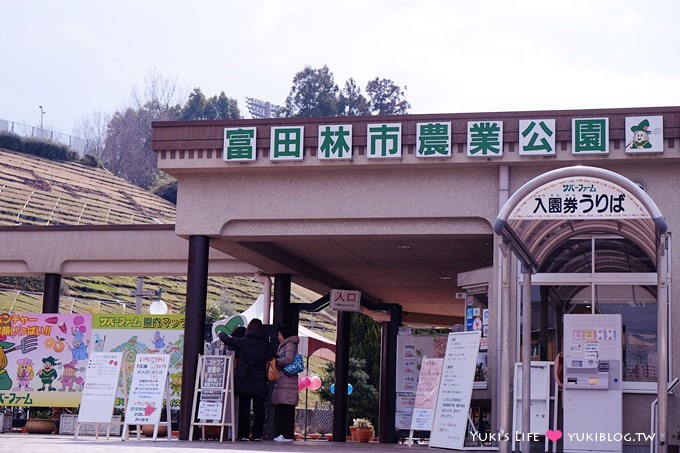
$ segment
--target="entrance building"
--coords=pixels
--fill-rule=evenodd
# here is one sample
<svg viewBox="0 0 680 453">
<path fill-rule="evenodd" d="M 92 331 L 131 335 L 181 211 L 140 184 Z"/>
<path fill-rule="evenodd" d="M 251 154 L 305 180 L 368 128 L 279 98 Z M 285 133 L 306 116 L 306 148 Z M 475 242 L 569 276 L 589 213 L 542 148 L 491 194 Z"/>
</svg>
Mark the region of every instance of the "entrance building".
<svg viewBox="0 0 680 453">
<path fill-rule="evenodd" d="M 670 235 L 680 224 L 676 176 L 680 171 L 680 107 L 655 108 L 216 121 L 154 122 L 153 143 L 160 169 L 178 179 L 177 218 L 174 233 L 188 241 L 188 272 L 185 375 L 191 378 L 202 343 L 206 279 L 211 270 L 210 257 L 218 252 L 234 268 L 273 276 L 274 322 L 295 322 L 298 310 L 324 306 L 332 289 L 361 290 L 362 311 L 382 323 L 382 338 L 379 430 L 381 442 L 395 442 L 395 374 L 398 329 L 401 325 L 454 327 L 483 330 L 482 342 L 488 365 L 484 386 L 475 386 L 472 398 L 489 409 L 489 430 L 509 432 L 513 425 L 513 383 L 515 364 L 524 358 L 552 361 L 576 335 L 595 335 L 588 343 L 589 358 L 605 356 L 600 334 L 621 345 L 620 378 L 621 423 L 619 435 L 656 432 L 653 446 L 664 452 L 678 425 L 678 399 L 664 390 L 680 371 L 678 360 L 671 360 L 680 340 L 672 327 L 680 318 L 672 303 L 679 298 L 671 283 L 679 268 Z M 350 317 L 338 311 L 338 337 L 336 341 L 336 389 L 346 386 Z M 576 315 L 619 315 L 622 328 L 576 327 L 565 333 L 565 317 Z M 309 308 L 290 303 L 291 281 L 325 296 Z M 334 440 L 345 436 L 347 396 L 336 391 Z M 650 443 L 627 436 L 620 445 L 623 450 L 649 449 Z M 183 408 L 191 408 L 192 381 L 183 382 Z M 23 249 L 12 252 L 12 266 L 32 252 Z M 523 385 L 530 385 L 529 367 L 520 367 Z M 474 320 L 475 309 L 487 315 L 484 323 Z M 527 406 L 514 417 L 531 417 Z M 649 415 L 655 399 L 658 416 Z M 60 269 L 46 269 L 46 273 L 61 274 Z M 615 381 L 614 367 L 605 371 Z M 501 450 L 508 451 L 510 442 L 502 442 Z M 574 369 L 577 360 L 563 365 Z M 617 367 L 613 358 L 605 366 Z"/>
</svg>

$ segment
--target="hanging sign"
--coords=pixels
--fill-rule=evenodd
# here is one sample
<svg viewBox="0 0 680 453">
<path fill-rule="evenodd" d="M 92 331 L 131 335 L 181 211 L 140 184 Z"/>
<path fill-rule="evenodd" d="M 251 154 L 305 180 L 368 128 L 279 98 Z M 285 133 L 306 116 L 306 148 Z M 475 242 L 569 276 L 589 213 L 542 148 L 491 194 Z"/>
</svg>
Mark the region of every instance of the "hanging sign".
<svg viewBox="0 0 680 453">
<path fill-rule="evenodd" d="M 330 293 L 330 308 L 340 311 L 351 311 L 360 312 L 361 291 L 349 290 L 333 289 Z"/>
<path fill-rule="evenodd" d="M 634 195 L 623 187 L 608 181 L 592 177 L 582 176 L 576 176 L 558 179 L 545 184 L 530 193 L 521 200 L 508 217 L 512 220 L 519 220 L 532 219 L 538 220 L 553 219 L 650 219 L 651 215 L 641 201 Z"/>
</svg>

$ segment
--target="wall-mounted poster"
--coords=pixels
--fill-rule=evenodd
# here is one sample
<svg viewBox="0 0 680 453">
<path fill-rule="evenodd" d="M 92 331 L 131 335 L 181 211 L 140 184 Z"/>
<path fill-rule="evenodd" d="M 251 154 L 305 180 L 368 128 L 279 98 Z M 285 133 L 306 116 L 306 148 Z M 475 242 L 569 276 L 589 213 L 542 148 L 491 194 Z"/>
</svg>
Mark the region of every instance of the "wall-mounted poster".
<svg viewBox="0 0 680 453">
<path fill-rule="evenodd" d="M 136 357 L 138 353 L 149 354 L 168 354 L 170 358 L 169 365 L 169 372 L 171 399 L 171 406 L 179 409 L 179 400 L 181 389 L 181 373 L 183 361 L 183 350 L 185 319 L 183 315 L 95 314 L 92 319 L 94 346 L 94 351 L 123 352 L 123 365 L 128 381 L 128 388 L 131 381 Z M 116 400 L 116 407 L 124 407 L 122 388 L 121 384 Z"/>
<path fill-rule="evenodd" d="M 1 313 L 0 318 L 0 360 L 0 377 L 0 406 L 29 406 L 74 407 L 79 405 L 82 391 L 85 381 L 85 372 L 92 344 L 91 314 L 17 314 Z"/>
</svg>

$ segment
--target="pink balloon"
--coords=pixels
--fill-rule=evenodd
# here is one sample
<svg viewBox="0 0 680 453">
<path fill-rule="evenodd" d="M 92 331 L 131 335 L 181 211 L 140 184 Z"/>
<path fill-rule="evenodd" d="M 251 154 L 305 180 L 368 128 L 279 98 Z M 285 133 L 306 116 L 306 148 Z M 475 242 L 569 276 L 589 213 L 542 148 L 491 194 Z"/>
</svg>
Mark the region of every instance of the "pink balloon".
<svg viewBox="0 0 680 453">
<path fill-rule="evenodd" d="M 317 376 L 313 376 L 310 378 L 310 382 L 309 389 L 314 391 L 319 389 L 321 387 L 322 383 L 321 379 Z"/>
<path fill-rule="evenodd" d="M 303 376 L 303 377 L 299 379 L 299 382 L 298 387 L 302 389 L 308 388 L 310 386 L 311 380 L 310 380 L 309 376 Z"/>
<path fill-rule="evenodd" d="M 300 379 L 298 382 L 298 391 L 302 391 L 305 388 L 302 381 Z"/>
</svg>

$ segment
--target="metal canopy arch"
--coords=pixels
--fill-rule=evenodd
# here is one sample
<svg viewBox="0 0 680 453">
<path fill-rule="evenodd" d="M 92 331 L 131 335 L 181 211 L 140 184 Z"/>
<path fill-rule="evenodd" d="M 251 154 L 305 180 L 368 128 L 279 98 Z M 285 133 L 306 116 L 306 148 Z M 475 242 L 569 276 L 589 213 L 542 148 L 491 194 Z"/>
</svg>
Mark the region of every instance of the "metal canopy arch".
<svg viewBox="0 0 680 453">
<path fill-rule="evenodd" d="M 524 264 L 537 271 L 542 261 L 557 244 L 570 237 L 580 234 L 596 232 L 618 234 L 634 242 L 654 260 L 656 256 L 656 236 L 667 231 L 667 224 L 656 204 L 637 184 L 619 174 L 605 169 L 586 166 L 573 166 L 550 171 L 536 177 L 525 184 L 512 195 L 500 210 L 493 227 L 494 232 L 507 240 Z M 511 216 L 520 203 L 537 190 L 557 180 L 570 177 L 590 177 L 606 181 L 621 188 L 626 192 L 631 194 L 640 202 L 643 215 L 633 218 L 593 219 L 571 219 L 567 218 L 536 220 L 512 220 Z M 552 245 L 546 247 L 546 242 Z"/>
<path fill-rule="evenodd" d="M 512 342 L 510 308 L 502 306 L 510 303 L 509 286 L 512 251 L 523 264 L 523 304 L 530 303 L 531 275 L 537 272 L 553 250 L 568 239 L 585 234 L 616 234 L 635 244 L 651 259 L 656 262 L 657 290 L 657 316 L 659 368 L 657 382 L 658 412 L 658 428 L 654 439 L 660 452 L 667 452 L 668 403 L 667 399 L 668 373 L 668 322 L 667 304 L 668 248 L 667 223 L 653 200 L 637 184 L 617 173 L 605 169 L 586 166 L 573 166 L 549 171 L 534 178 L 523 185 L 510 197 L 500 210 L 493 227 L 494 232 L 503 238 L 501 271 L 503 276 L 503 283 L 499 300 L 501 304 L 501 347 L 509 349 Z M 609 218 L 560 215 L 531 218 L 516 215 L 522 203 L 525 207 L 532 196 L 561 180 L 580 177 L 590 178 L 604 182 L 634 200 L 638 209 L 635 213 L 624 213 Z M 499 395 L 500 403 L 499 429 L 509 433 L 513 422 L 510 415 L 511 399 L 512 366 L 508 357 L 502 357 Z M 523 394 L 530 394 L 530 361 L 524 359 L 522 369 Z M 522 357 L 530 357 L 530 329 L 522 328 Z M 529 399 L 522 399 L 522 426 L 530 426 Z M 522 310 L 522 326 L 531 326 L 531 310 Z M 500 452 L 509 452 L 509 442 L 502 442 Z M 522 452 L 529 451 L 529 443 L 523 443 Z"/>
</svg>

